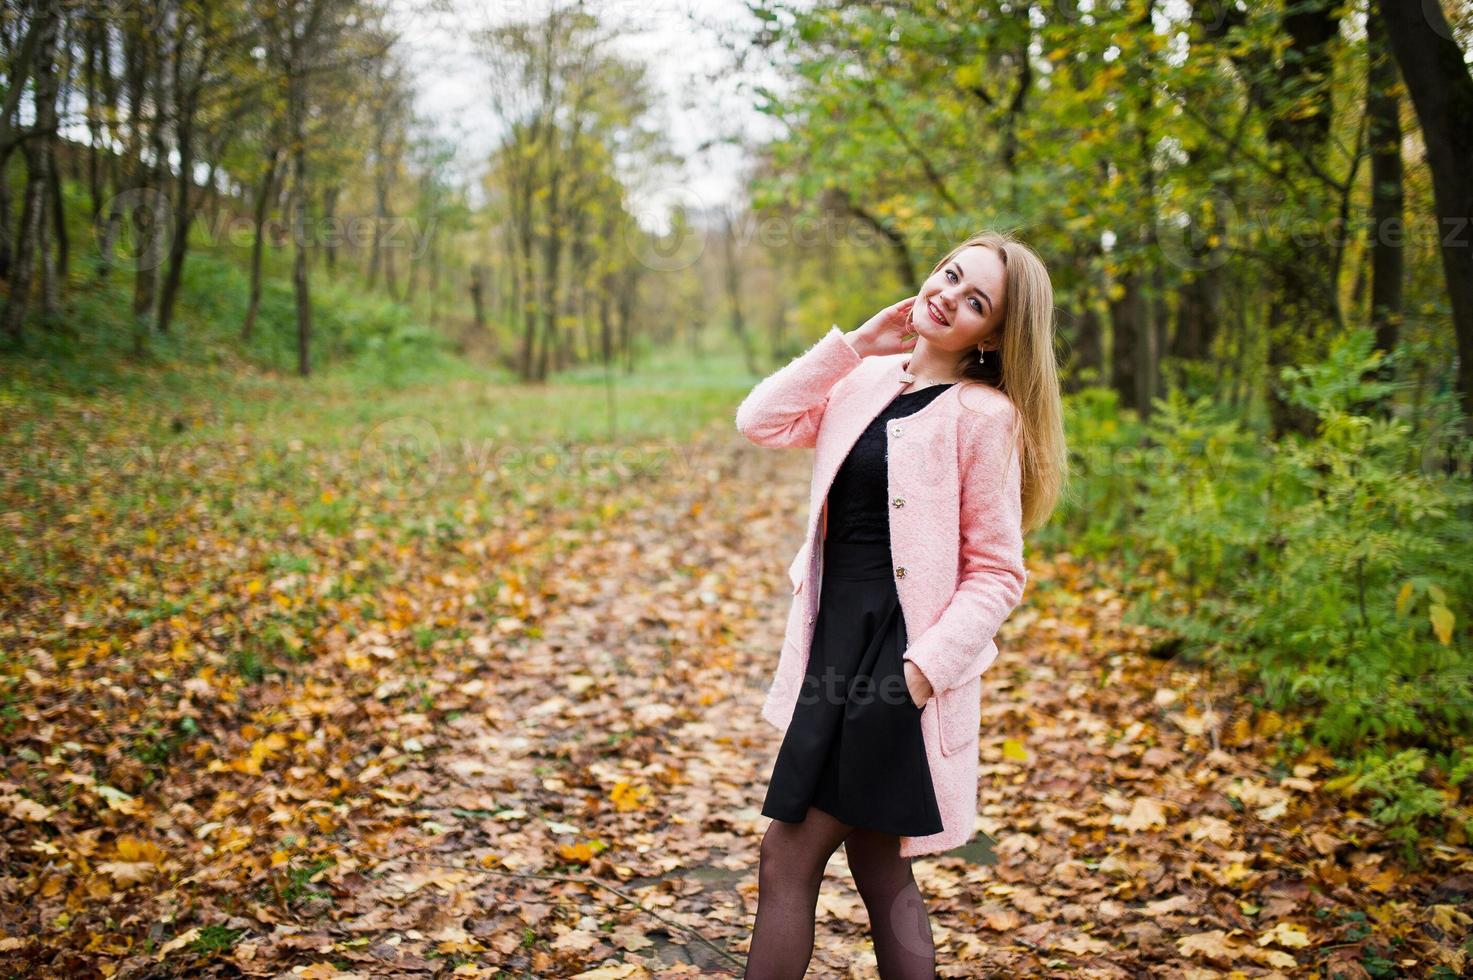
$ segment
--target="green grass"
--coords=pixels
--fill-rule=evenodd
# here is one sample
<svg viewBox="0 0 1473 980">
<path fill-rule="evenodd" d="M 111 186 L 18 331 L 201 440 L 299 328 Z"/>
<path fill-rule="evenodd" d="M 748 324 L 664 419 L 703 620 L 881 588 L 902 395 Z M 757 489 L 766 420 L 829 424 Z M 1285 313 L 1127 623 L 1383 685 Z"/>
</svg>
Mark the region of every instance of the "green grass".
<svg viewBox="0 0 1473 980">
<path fill-rule="evenodd" d="M 245 934 L 245 930 L 233 929 L 219 925 L 210 925 L 202 928 L 191 944 L 191 950 L 203 955 L 210 955 L 227 951 Z"/>
<path fill-rule="evenodd" d="M 641 339 L 640 369 L 629 375 L 613 369 L 617 429 L 612 428 L 603 365 L 590 364 L 559 374 L 546 386 L 518 386 L 505 370 L 456 357 L 449 333 L 429 328 L 410 307 L 371 290 L 351 257 L 344 252 L 331 276 L 315 255 L 311 273 L 313 305 L 312 378 L 296 377 L 296 316 L 290 280 L 291 249 L 271 246 L 265 250 L 262 299 L 252 340 L 238 339 L 248 302 L 248 236 L 214 234 L 203 218 L 195 224 L 173 325 L 168 336 L 150 332 L 145 357 L 133 357 L 132 270 L 120 262 L 105 279 L 98 278 L 97 238 L 89 217 L 90 200 L 83 186 L 66 181 L 64 192 L 71 247 L 70 271 L 57 324 L 31 323 L 21 350 L 0 349 L 0 410 L 23 404 L 29 410 L 9 422 L 13 444 L 42 436 L 46 420 L 64 417 L 81 442 L 108 430 L 109 416 L 136 407 L 129 430 L 150 443 L 219 439 L 243 423 L 276 444 L 351 445 L 366 427 L 384 419 L 420 417 L 448 437 L 516 442 L 678 438 L 732 410 L 734 400 L 753 382 L 734 352 L 717 353 L 694 365 L 682 344 L 651 348 Z M 468 318 L 468 299 L 446 295 L 440 304 L 449 323 Z M 23 170 L 13 161 L 5 177 L 18 189 Z M 505 344 L 517 343 L 517 330 L 502 331 Z"/>
<path fill-rule="evenodd" d="M 329 858 L 314 861 L 304 866 L 288 868 L 279 885 L 280 898 L 283 903 L 288 905 L 309 898 L 333 899 L 331 892 L 314 886 L 312 879 L 322 872 L 332 867 L 335 862 Z"/>
</svg>

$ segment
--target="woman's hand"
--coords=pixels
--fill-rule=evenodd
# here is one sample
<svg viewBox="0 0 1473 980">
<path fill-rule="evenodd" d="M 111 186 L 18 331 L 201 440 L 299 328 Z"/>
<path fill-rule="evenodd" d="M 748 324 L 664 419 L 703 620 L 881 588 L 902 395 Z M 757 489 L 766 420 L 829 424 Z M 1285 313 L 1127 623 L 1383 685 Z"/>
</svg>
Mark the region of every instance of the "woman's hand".
<svg viewBox="0 0 1473 980">
<path fill-rule="evenodd" d="M 913 351 L 918 335 L 910 323 L 911 310 L 918 297 L 911 296 L 882 309 L 858 328 L 845 334 L 845 338 L 861 357 L 885 355 Z"/>
<path fill-rule="evenodd" d="M 913 704 L 922 709 L 933 693 L 931 685 L 921 670 L 913 661 L 903 660 L 903 669 L 909 693 Z"/>
</svg>

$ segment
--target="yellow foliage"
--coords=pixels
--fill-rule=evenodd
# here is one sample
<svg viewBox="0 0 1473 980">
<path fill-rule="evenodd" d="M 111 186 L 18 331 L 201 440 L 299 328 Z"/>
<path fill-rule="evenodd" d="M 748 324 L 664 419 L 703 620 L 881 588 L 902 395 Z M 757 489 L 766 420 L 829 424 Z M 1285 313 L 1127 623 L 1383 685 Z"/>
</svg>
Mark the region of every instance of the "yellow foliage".
<svg viewBox="0 0 1473 980">
<path fill-rule="evenodd" d="M 587 842 L 578 842 L 580 843 L 560 845 L 558 849 L 559 856 L 564 860 L 569 862 L 586 863 L 593 858 L 593 848 Z"/>
<path fill-rule="evenodd" d="M 1450 609 L 1440 603 L 1435 603 L 1429 607 L 1429 618 L 1440 643 L 1450 646 L 1456 617 Z"/>
<path fill-rule="evenodd" d="M 649 787 L 641 786 L 636 786 L 627 782 L 621 781 L 615 785 L 609 797 L 619 812 L 628 812 L 639 808 L 647 802 L 649 795 Z"/>
</svg>

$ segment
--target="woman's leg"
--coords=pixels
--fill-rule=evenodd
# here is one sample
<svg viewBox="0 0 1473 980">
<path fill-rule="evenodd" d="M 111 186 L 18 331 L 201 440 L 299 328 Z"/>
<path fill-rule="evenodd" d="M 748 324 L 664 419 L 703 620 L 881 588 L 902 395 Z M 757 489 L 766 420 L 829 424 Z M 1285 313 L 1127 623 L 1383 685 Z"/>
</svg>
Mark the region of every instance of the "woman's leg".
<svg viewBox="0 0 1473 980">
<path fill-rule="evenodd" d="M 759 901 L 754 932 L 744 977 L 754 980 L 801 980 L 805 974 L 813 951 L 816 903 L 824 870 L 833 853 L 854 828 L 821 810 L 810 806 L 803 821 L 796 824 L 774 819 L 766 831 L 761 846 L 759 877 Z"/>
<path fill-rule="evenodd" d="M 869 915 L 879 974 L 883 980 L 935 980 L 935 953 L 927 910 L 911 869 L 911 860 L 899 854 L 899 837 L 866 829 L 856 829 L 845 841 L 846 854 L 856 884 Z"/>
</svg>

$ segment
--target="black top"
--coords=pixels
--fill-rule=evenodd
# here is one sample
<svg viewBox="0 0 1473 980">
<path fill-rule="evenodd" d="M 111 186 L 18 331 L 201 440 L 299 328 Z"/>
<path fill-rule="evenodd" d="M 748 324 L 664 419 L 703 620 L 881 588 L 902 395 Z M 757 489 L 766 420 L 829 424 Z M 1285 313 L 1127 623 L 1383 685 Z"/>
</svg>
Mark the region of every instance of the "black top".
<svg viewBox="0 0 1473 980">
<path fill-rule="evenodd" d="M 889 543 L 887 440 L 886 429 L 889 421 L 914 414 L 922 409 L 953 384 L 947 382 L 900 394 L 874 419 L 859 437 L 837 472 L 829 492 L 826 540 L 852 542 Z"/>
</svg>

